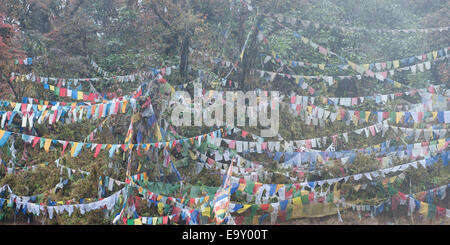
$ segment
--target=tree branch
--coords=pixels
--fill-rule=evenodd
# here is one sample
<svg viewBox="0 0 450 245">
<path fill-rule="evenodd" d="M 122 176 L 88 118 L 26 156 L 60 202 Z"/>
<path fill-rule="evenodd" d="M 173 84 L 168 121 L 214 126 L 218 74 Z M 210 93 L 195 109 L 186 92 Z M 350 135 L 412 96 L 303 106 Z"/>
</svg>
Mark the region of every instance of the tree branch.
<svg viewBox="0 0 450 245">
<path fill-rule="evenodd" d="M 156 8 L 156 5 L 153 3 L 151 3 L 150 6 L 153 11 L 166 27 L 173 31 L 173 29 L 170 23 L 162 17 L 159 13 Z"/>
</svg>

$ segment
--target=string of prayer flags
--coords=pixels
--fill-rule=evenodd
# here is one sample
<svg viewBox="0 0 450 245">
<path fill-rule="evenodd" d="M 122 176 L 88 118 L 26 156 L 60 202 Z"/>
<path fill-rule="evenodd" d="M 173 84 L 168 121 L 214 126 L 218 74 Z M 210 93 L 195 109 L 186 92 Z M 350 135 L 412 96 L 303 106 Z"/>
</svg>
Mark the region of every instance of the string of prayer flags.
<svg viewBox="0 0 450 245">
<path fill-rule="evenodd" d="M 430 105 L 429 103 L 425 104 L 418 104 L 416 107 L 409 111 L 399 111 L 395 112 L 389 111 L 363 111 L 346 109 L 339 107 L 337 112 L 333 112 L 313 104 L 309 105 L 296 100 L 296 104 L 289 104 L 292 113 L 299 114 L 308 125 L 313 118 L 315 120 L 314 124 L 317 125 L 318 120 L 328 121 L 329 119 L 331 122 L 338 121 L 345 121 L 349 124 L 352 120 L 357 126 L 359 122 L 368 122 L 370 117 L 375 118 L 378 122 L 382 122 L 383 120 L 388 119 L 392 122 L 397 124 L 400 123 L 418 123 L 427 119 L 431 121 L 437 120 L 440 123 L 450 123 L 450 111 L 429 111 Z"/>
<path fill-rule="evenodd" d="M 357 181 L 361 180 L 363 176 L 372 182 L 372 177 L 375 178 L 391 173 L 402 172 L 406 171 L 410 167 L 417 169 L 419 163 L 423 168 L 432 166 L 441 159 L 448 159 L 448 152 L 444 151 L 443 153 L 430 157 L 420 160 L 381 169 L 364 173 L 360 173 L 346 176 L 323 180 L 296 183 L 292 184 L 283 184 L 277 185 L 275 191 L 267 191 L 272 189 L 273 185 L 260 183 L 251 181 L 247 181 L 244 179 L 233 177 L 231 179 L 231 186 L 243 185 L 239 189 L 251 195 L 257 195 L 256 191 L 260 190 L 261 191 L 266 190 L 266 199 L 272 197 L 277 193 L 280 194 L 278 199 L 285 200 L 286 198 L 286 188 L 282 188 L 285 187 L 290 188 L 293 186 L 306 187 L 313 188 L 316 186 L 322 186 L 325 184 L 332 185 L 337 183 L 343 180 L 346 182 L 350 179 Z M 261 186 L 258 189 L 254 188 L 255 185 Z M 446 147 L 437 150 L 442 152 Z M 278 192 L 281 190 L 281 193 Z"/>
<path fill-rule="evenodd" d="M 311 40 L 303 36 L 296 32 L 294 32 L 294 37 L 301 39 L 303 43 L 311 46 L 314 50 L 318 49 L 320 54 L 327 56 L 329 54 L 335 56 L 344 61 L 347 62 L 348 66 L 347 68 L 351 68 L 360 74 L 365 74 L 370 77 L 375 78 L 381 81 L 385 80 L 389 82 L 394 84 L 394 87 L 407 86 L 383 76 L 383 74 L 376 76 L 374 72 L 370 70 L 370 66 L 364 65 L 359 65 L 321 46 L 317 44 Z M 439 57 L 447 56 L 448 46 L 440 51 L 433 51 L 429 53 L 425 56 L 420 56 L 426 58 L 431 56 L 430 60 L 438 58 L 437 56 L 438 52 L 441 56 Z M 399 60 L 395 60 L 392 62 L 394 65 L 394 69 L 399 68 Z M 284 28 L 288 29 L 287 27 L 283 26 Z M 436 54 L 434 56 L 431 54 Z"/>
<path fill-rule="evenodd" d="M 37 60 L 41 58 L 43 56 L 39 56 L 35 57 L 30 57 L 22 58 L 10 59 L 6 61 L 10 64 L 19 65 L 27 65 L 25 66 L 31 65 Z"/>
<path fill-rule="evenodd" d="M 31 129 L 34 123 L 42 124 L 42 123 L 47 121 L 51 125 L 57 122 L 71 123 L 80 121 L 84 119 L 90 119 L 95 120 L 100 118 L 118 114 L 119 113 L 125 113 L 129 107 L 137 103 L 135 99 L 128 100 L 89 105 L 68 106 L 54 105 L 41 105 L 4 101 L 0 101 L 0 106 L 10 106 L 14 110 L 5 112 L 0 111 L 0 115 L 2 116 L 2 127 L 3 129 L 7 117 L 9 118 L 8 125 L 11 125 L 13 116 L 20 115 L 22 118 L 22 122 L 21 127 L 26 127 L 27 125 Z"/>
<path fill-rule="evenodd" d="M 351 27 L 333 24 L 324 24 L 307 20 L 302 19 L 297 17 L 284 16 L 283 14 L 274 14 L 274 17 L 280 22 L 284 22 L 293 25 L 302 24 L 305 28 L 312 27 L 317 29 L 321 29 L 325 27 L 338 29 L 342 31 L 352 32 L 359 31 L 371 33 L 378 33 L 376 34 L 385 33 L 389 33 L 393 34 L 400 33 L 415 33 L 419 32 L 424 33 L 435 32 L 439 31 L 440 32 L 449 31 L 450 26 L 435 27 L 427 28 L 398 29 L 375 29 L 360 27 Z"/>
<path fill-rule="evenodd" d="M 403 92 L 387 94 L 378 94 L 370 96 L 348 97 L 336 97 L 314 96 L 308 96 L 296 95 L 293 93 L 289 96 L 286 97 L 290 98 L 290 104 L 300 104 L 304 105 L 313 104 L 317 101 L 318 102 L 327 105 L 336 105 L 348 107 L 357 106 L 368 100 L 372 100 L 379 105 L 380 103 L 385 104 L 389 100 L 393 100 L 399 98 L 403 96 L 414 96 L 418 94 L 422 96 L 428 96 L 428 92 L 430 89 L 435 92 L 435 89 L 440 87 L 440 85 L 432 85 L 427 88 L 417 89 L 411 89 L 407 91 Z M 432 92 L 432 96 L 436 97 L 437 100 L 437 95 Z"/>
<path fill-rule="evenodd" d="M 72 214 L 74 209 L 77 207 L 82 215 L 90 211 L 100 209 L 106 207 L 107 210 L 111 210 L 118 201 L 120 195 L 125 191 L 125 187 L 111 195 L 110 196 L 94 202 L 83 204 L 85 203 L 75 204 L 68 204 L 60 203 L 60 205 L 55 205 L 58 203 L 54 202 L 50 205 L 38 204 L 29 202 L 30 197 L 23 197 L 15 195 L 9 186 L 7 184 L 1 188 L 2 191 L 7 188 L 8 192 L 10 195 L 10 203 L 14 202 L 18 210 L 22 209 L 26 212 L 32 213 L 37 216 L 41 215 L 41 211 L 47 211 L 50 219 L 52 219 L 54 214 L 61 214 L 65 211 L 68 212 L 69 216 Z"/>
</svg>

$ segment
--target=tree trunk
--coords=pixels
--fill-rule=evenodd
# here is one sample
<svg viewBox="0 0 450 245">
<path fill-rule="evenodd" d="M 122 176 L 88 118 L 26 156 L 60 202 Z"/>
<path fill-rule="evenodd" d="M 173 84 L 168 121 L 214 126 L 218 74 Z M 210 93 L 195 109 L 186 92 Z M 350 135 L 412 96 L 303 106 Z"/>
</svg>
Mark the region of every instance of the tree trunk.
<svg viewBox="0 0 450 245">
<path fill-rule="evenodd" d="M 187 68 L 189 63 L 189 55 L 190 37 L 189 35 L 185 35 L 183 38 L 181 46 L 180 65 L 180 71 L 181 77 L 185 83 L 185 81 L 187 72 Z"/>
<path fill-rule="evenodd" d="M 16 101 L 19 101 L 19 99 L 18 95 L 13 86 L 7 77 L 4 76 L 1 70 L 0 71 L 0 72 L 2 80 L 5 80 L 11 89 L 16 99 Z"/>
<path fill-rule="evenodd" d="M 248 78 L 251 70 L 254 66 L 255 60 L 257 59 L 258 55 L 258 49 L 259 45 L 257 42 L 257 37 L 258 31 L 256 30 L 258 25 L 261 25 L 262 21 L 263 21 L 265 16 L 261 14 L 258 18 L 255 26 L 251 27 L 255 29 L 253 29 L 247 42 L 247 46 L 245 48 L 244 54 L 241 66 L 242 70 L 242 72 L 240 75 L 240 80 L 244 86 L 244 89 L 248 89 L 249 83 L 250 82 Z M 244 45 L 245 41 L 245 39 L 243 44 L 242 42 L 242 46 Z"/>
</svg>

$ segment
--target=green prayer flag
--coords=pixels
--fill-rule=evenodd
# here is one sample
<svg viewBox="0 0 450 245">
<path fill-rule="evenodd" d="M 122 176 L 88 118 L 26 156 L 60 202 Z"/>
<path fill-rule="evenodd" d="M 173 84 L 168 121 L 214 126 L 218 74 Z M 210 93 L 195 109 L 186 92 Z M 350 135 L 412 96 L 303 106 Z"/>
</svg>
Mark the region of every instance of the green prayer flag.
<svg viewBox="0 0 450 245">
<path fill-rule="evenodd" d="M 398 190 L 391 185 L 391 183 L 387 183 L 388 189 L 388 191 L 390 195 L 394 195 L 398 193 Z"/>
<path fill-rule="evenodd" d="M 364 120 L 365 120 L 365 118 L 366 112 L 364 111 L 360 111 L 360 118 Z"/>
<path fill-rule="evenodd" d="M 395 123 L 396 121 L 396 112 L 391 112 L 389 113 L 390 119 L 391 121 Z"/>
<path fill-rule="evenodd" d="M 252 181 L 250 181 L 246 184 L 245 191 L 245 192 L 249 194 L 253 194 L 254 184 L 256 184 Z"/>
<path fill-rule="evenodd" d="M 255 216 L 259 206 L 257 205 L 252 205 L 251 208 L 251 215 L 252 217 Z"/>
<path fill-rule="evenodd" d="M 164 213 L 167 214 L 169 213 L 171 206 L 165 203 L 164 204 Z"/>
<path fill-rule="evenodd" d="M 244 222 L 245 225 L 252 225 L 253 223 L 253 217 L 251 216 L 246 216 Z"/>
<path fill-rule="evenodd" d="M 190 196 L 193 197 L 198 197 L 198 194 L 200 190 L 200 187 L 198 186 L 192 186 L 190 192 Z"/>
<path fill-rule="evenodd" d="M 286 221 L 290 220 L 292 216 L 293 206 L 292 204 L 288 204 L 287 208 L 286 217 Z"/>
<path fill-rule="evenodd" d="M 328 203 L 332 203 L 334 198 L 334 195 L 332 193 L 328 193 L 326 197 L 326 202 Z"/>
<path fill-rule="evenodd" d="M 428 214 L 427 214 L 429 219 L 434 219 L 436 216 L 436 205 L 432 204 L 429 204 L 428 207 Z"/>
<path fill-rule="evenodd" d="M 301 195 L 301 200 L 303 205 L 304 204 L 305 206 L 305 204 L 309 204 L 309 196 L 307 195 Z"/>
<path fill-rule="evenodd" d="M 386 69 L 389 69 L 387 70 L 391 69 L 392 65 L 392 61 L 387 61 L 386 64 Z"/>
<path fill-rule="evenodd" d="M 242 192 L 238 190 L 235 191 L 236 198 L 239 198 L 241 196 Z"/>
</svg>

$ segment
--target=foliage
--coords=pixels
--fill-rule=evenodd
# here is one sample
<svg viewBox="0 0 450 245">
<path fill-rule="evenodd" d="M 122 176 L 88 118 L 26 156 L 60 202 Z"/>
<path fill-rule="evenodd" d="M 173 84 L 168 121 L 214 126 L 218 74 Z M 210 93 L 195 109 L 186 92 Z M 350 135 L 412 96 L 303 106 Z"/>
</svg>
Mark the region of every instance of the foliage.
<svg viewBox="0 0 450 245">
<path fill-rule="evenodd" d="M 90 66 L 91 59 L 111 75 L 124 75 L 174 65 L 180 67 L 167 79 L 172 86 L 184 86 L 192 95 L 192 85 L 187 83 L 198 78 L 198 70 L 206 71 L 207 80 L 216 82 L 230 73 L 230 68 L 208 62 L 198 51 L 237 64 L 237 71 L 232 71 L 227 79 L 238 84 L 238 90 L 275 90 L 287 94 L 293 91 L 302 95 L 310 95 L 286 78 L 269 82 L 254 75 L 252 69 L 258 69 L 304 75 L 348 75 L 348 71 L 340 71 L 334 67 L 321 70 L 316 67 L 289 67 L 274 59 L 266 63 L 263 59 L 274 51 L 284 60 L 295 60 L 316 63 L 342 64 L 338 58 L 322 56 L 293 35 L 294 30 L 340 55 L 358 64 L 381 61 L 422 54 L 448 45 L 448 32 L 412 33 L 391 33 L 347 32 L 325 26 L 330 25 L 363 27 L 370 29 L 409 29 L 449 25 L 449 0 L 428 1 L 424 0 L 342 0 L 232 1 L 216 0 L 170 1 L 154 0 L 78 0 L 72 1 L 50 0 L 9 0 L 0 2 L 0 98 L 19 102 L 24 97 L 58 101 L 63 99 L 45 90 L 41 85 L 27 82 L 8 82 L 11 72 L 38 74 L 57 77 L 100 77 Z M 52 149 L 47 153 L 37 147 L 28 146 L 26 154 L 21 139 L 16 140 L 17 157 L 26 156 L 16 161 L 20 167 L 48 163 L 44 168 L 7 175 L 4 169 L 0 169 L 0 185 L 7 184 L 19 195 L 42 195 L 46 199 L 79 202 L 80 198 L 98 198 L 98 176 L 109 176 L 123 181 L 127 165 L 126 154 L 117 154 L 112 160 L 104 150 L 93 160 L 91 151 L 85 148 L 78 158 L 65 157 L 61 164 L 92 173 L 88 177 L 61 175 L 71 181 L 62 189 L 54 193 L 48 193 L 60 180 L 59 170 L 53 163 L 61 154 L 60 149 Z M 306 125 L 286 107 L 282 105 L 280 135 L 286 139 L 306 139 L 331 135 L 363 127 L 337 122 L 322 127 Z M 353 79 L 328 87 L 318 82 L 312 84 L 318 95 L 332 97 L 396 93 L 404 90 L 372 80 L 359 80 Z M 428 169 L 408 170 L 405 181 L 396 183 L 397 187 L 407 193 L 420 191 L 448 182 L 449 169 L 436 166 Z M 59 139 L 81 141 L 99 125 L 99 121 L 87 120 L 80 123 L 48 125 L 35 124 L 34 133 Z M 177 183 L 176 175 L 161 165 L 162 151 L 158 151 L 155 158 L 151 153 L 133 154 L 132 173 L 147 172 L 150 180 L 173 184 Z M 358 155 L 353 164 L 344 165 L 329 161 L 318 167 L 327 170 L 325 174 L 308 176 L 309 180 L 322 179 L 374 170 L 381 167 L 376 157 Z M 448 85 L 450 78 L 448 60 L 432 67 L 432 71 L 418 74 L 398 72 L 391 78 L 415 88 L 423 88 L 431 83 Z M 113 213 L 100 210 L 83 215 L 76 212 L 70 217 L 65 213 L 52 219 L 38 217 L 31 221 L 49 224 L 109 224 L 121 205 L 117 205 Z M 113 116 L 92 142 L 118 143 L 123 141 L 132 114 L 129 110 L 125 115 Z M 220 176 L 216 171 L 203 169 L 199 175 L 193 175 L 195 160 L 189 160 L 176 166 L 188 184 L 203 186 L 220 186 Z M 415 142 L 389 133 L 384 137 L 350 137 L 348 142 L 338 141 L 338 150 L 368 147 L 390 139 L 396 145 Z M 376 186 L 368 186 L 366 191 L 355 190 L 353 183 L 342 184 L 342 193 L 350 200 L 368 200 L 386 198 L 386 193 Z M 92 84 L 96 89 L 108 97 L 129 94 L 139 85 L 103 80 Z M 151 86 L 151 99 L 157 118 L 169 118 L 171 110 L 164 111 L 163 102 L 168 98 L 167 93 L 160 92 L 163 83 Z M 323 24 L 321 28 L 298 25 L 284 28 L 271 18 L 275 13 Z M 265 163 L 267 170 L 285 172 L 274 159 L 263 154 L 246 154 L 246 158 Z M 159 216 L 158 209 L 137 198 L 137 213 L 142 216 Z M 214 130 L 210 128 L 179 127 L 174 129 L 182 136 L 193 136 Z M 401 98 L 384 106 L 382 110 L 394 110 L 398 104 L 420 103 L 420 96 Z M 42 56 L 31 67 L 10 63 L 13 59 Z M 25 222 L 28 217 L 14 213 L 14 209 L 3 209 L 6 221 L 10 222 L 17 216 L 19 221 Z M 278 172 L 267 181 L 276 184 L 287 183 L 291 180 Z M 355 110 L 380 110 L 380 105 L 370 101 L 358 106 Z M 2 161 L 9 162 L 12 158 L 7 146 L 0 149 Z M 148 141 L 156 141 L 151 136 L 156 129 L 143 126 Z M 232 198 L 238 202 L 247 202 L 244 195 L 236 195 Z M 188 155 L 173 150 L 172 153 L 178 160 Z M 219 87 L 203 81 L 205 91 Z M 258 41 L 258 32 L 261 28 L 267 40 Z M 259 134 L 259 129 L 245 127 L 248 132 Z M 239 57 L 248 35 L 243 58 Z M 17 131 L 24 129 L 15 126 L 7 129 Z M 428 126 L 424 123 L 413 126 L 420 128 Z M 395 164 L 405 163 L 402 159 L 396 159 Z M 14 125 L 20 125 L 20 121 L 15 118 Z M 164 130 L 170 130 L 158 120 Z M 206 149 L 206 143 L 196 150 Z M 142 119 L 138 125 L 147 125 Z M 91 89 L 83 85 L 81 89 Z M 234 89 L 227 86 L 221 89 Z M 105 197 L 113 192 L 107 191 Z"/>
</svg>

